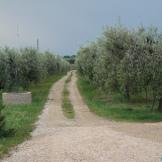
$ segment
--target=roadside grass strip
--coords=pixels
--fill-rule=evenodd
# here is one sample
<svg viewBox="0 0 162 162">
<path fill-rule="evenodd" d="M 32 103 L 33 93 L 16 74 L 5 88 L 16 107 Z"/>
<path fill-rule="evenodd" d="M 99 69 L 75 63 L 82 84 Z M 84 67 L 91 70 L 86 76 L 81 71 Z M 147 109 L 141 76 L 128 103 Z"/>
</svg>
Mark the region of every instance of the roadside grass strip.
<svg viewBox="0 0 162 162">
<path fill-rule="evenodd" d="M 63 94 L 62 105 L 62 109 L 65 117 L 67 117 L 69 119 L 73 119 L 75 117 L 75 113 L 73 107 L 73 106 L 69 98 L 70 92 L 69 94 L 68 88 L 68 84 L 71 80 L 72 74 L 72 72 L 71 72 L 67 79 L 65 81 L 63 93 L 62 96 Z"/>
</svg>

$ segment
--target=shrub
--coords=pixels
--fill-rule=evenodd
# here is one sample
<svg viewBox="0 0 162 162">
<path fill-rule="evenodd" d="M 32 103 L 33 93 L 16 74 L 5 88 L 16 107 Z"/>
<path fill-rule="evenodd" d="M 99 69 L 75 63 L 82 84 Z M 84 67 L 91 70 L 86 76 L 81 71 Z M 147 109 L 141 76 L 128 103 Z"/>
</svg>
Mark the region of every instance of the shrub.
<svg viewBox="0 0 162 162">
<path fill-rule="evenodd" d="M 2 112 L 2 111 L 4 107 L 0 101 L 0 137 L 2 137 L 4 135 L 5 131 L 5 118 Z"/>
</svg>

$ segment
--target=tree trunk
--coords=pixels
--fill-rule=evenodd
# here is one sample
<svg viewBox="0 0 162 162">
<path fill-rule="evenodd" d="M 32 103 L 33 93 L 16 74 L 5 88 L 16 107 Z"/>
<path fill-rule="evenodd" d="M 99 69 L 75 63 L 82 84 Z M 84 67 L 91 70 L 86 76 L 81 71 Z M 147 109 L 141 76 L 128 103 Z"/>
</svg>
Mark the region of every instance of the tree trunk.
<svg viewBox="0 0 162 162">
<path fill-rule="evenodd" d="M 154 96 L 153 99 L 151 111 L 155 110 L 154 109 L 154 107 L 156 100 L 156 96 Z"/>
<path fill-rule="evenodd" d="M 130 97 L 129 86 L 127 83 L 125 86 L 125 92 L 127 100 L 130 101 Z"/>
<path fill-rule="evenodd" d="M 162 113 L 162 98 L 159 99 L 159 104 L 158 111 Z"/>
<path fill-rule="evenodd" d="M 148 91 L 146 86 L 145 91 L 146 105 L 148 102 Z"/>
</svg>

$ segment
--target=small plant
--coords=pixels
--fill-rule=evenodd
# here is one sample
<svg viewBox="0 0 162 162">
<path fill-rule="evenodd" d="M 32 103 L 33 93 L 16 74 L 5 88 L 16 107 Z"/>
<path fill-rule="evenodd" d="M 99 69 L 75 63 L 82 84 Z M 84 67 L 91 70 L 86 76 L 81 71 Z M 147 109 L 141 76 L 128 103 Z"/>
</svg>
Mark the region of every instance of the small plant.
<svg viewBox="0 0 162 162">
<path fill-rule="evenodd" d="M 5 118 L 2 111 L 4 108 L 4 107 L 0 101 L 0 137 L 4 136 L 5 132 Z"/>
</svg>

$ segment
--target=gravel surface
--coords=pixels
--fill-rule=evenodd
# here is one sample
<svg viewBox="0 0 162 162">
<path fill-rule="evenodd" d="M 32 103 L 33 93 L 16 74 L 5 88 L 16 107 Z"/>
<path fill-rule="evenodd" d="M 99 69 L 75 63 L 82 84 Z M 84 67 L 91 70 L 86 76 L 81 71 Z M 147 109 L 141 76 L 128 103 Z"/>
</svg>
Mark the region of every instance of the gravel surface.
<svg viewBox="0 0 162 162">
<path fill-rule="evenodd" d="M 52 88 L 50 92 L 49 97 L 44 110 L 38 122 L 35 130 L 32 134 L 32 138 L 20 145 L 12 152 L 10 157 L 6 158 L 3 162 L 160 162 L 160 158 L 162 155 L 162 123 L 150 124 L 141 124 L 113 122 L 111 121 L 105 120 L 97 116 L 90 112 L 88 108 L 83 101 L 80 95 L 76 86 L 76 75 L 74 74 L 71 81 L 69 85 L 70 97 L 76 114 L 75 119 L 71 120 L 64 117 L 62 112 L 61 105 L 62 92 L 64 84 L 66 77 L 57 82 Z"/>
</svg>

